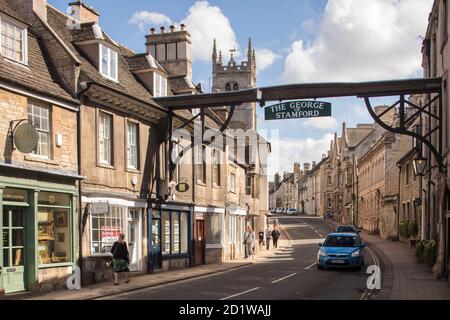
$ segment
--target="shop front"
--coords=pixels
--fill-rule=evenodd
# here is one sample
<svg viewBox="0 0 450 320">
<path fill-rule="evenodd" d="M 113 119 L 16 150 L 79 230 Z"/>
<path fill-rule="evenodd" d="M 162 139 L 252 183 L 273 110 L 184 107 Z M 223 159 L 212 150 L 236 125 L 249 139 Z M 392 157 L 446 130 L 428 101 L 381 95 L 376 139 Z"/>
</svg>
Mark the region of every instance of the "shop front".
<svg viewBox="0 0 450 320">
<path fill-rule="evenodd" d="M 152 233 L 148 235 L 149 244 L 148 245 L 148 271 L 152 272 L 159 269 L 165 271 L 175 270 L 189 267 L 193 265 L 194 256 L 192 247 L 193 239 L 193 213 L 192 206 L 181 204 L 166 203 L 162 204 L 153 204 L 151 210 L 148 210 L 148 231 Z"/>
<path fill-rule="evenodd" d="M 6 294 L 28 290 L 51 289 L 63 287 L 68 276 L 72 274 L 75 263 L 75 223 L 77 191 L 75 184 L 66 184 L 33 180 L 29 174 L 28 178 L 15 177 L 15 178 L 0 176 L 0 227 L 2 231 L 2 241 L 0 245 L 0 289 L 4 290 Z"/>
<path fill-rule="evenodd" d="M 245 253 L 243 245 L 245 229 L 246 226 L 247 208 L 235 205 L 228 205 L 226 212 L 227 212 L 226 219 L 226 236 L 224 254 L 224 260 L 232 260 L 237 259 L 244 256 Z"/>
<path fill-rule="evenodd" d="M 111 250 L 112 246 L 122 232 L 124 234 L 130 256 L 130 261 L 129 268 L 131 272 L 143 272 L 145 266 L 143 253 L 144 249 L 143 235 L 145 234 L 145 219 L 144 215 L 146 207 L 146 200 L 131 200 L 116 198 L 92 196 L 94 197 L 82 196 L 83 207 L 87 217 L 86 222 L 87 227 L 83 235 L 84 242 L 86 245 L 83 255 L 83 283 L 88 284 L 108 279 L 112 277 L 112 267 L 110 267 L 111 255 Z"/>
</svg>

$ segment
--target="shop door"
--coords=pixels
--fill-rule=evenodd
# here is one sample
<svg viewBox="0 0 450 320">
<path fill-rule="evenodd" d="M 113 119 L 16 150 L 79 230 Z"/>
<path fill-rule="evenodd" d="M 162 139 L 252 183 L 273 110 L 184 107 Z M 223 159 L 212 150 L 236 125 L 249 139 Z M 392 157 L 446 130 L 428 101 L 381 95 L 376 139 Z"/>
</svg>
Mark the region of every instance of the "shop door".
<svg viewBox="0 0 450 320">
<path fill-rule="evenodd" d="M 130 271 L 141 271 L 141 237 L 140 218 L 139 209 L 133 209 L 129 211 L 128 232 L 128 249 L 130 256 L 130 263 L 129 267 Z"/>
<path fill-rule="evenodd" d="M 205 221 L 203 220 L 196 220 L 195 223 L 194 235 L 195 245 L 195 265 L 205 264 L 205 246 L 206 242 L 205 235 L 206 230 L 205 229 Z"/>
<path fill-rule="evenodd" d="M 162 267 L 161 260 L 161 237 L 160 233 L 161 229 L 161 220 L 159 219 L 155 219 L 155 217 L 152 221 L 152 231 L 151 229 L 152 235 L 151 233 L 152 239 L 152 250 L 153 268 L 158 269 Z"/>
<path fill-rule="evenodd" d="M 24 209 L 3 208 L 3 258 L 2 265 L 3 285 L 6 293 L 16 292 L 25 290 L 25 272 L 24 268 L 25 260 L 25 220 Z"/>
</svg>

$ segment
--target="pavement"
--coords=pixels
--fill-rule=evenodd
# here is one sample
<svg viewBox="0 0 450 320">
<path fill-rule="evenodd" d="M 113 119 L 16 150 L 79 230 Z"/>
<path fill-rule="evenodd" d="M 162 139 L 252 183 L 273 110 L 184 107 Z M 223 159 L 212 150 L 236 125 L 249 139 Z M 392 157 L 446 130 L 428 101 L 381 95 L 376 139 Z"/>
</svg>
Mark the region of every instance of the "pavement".
<svg viewBox="0 0 450 320">
<path fill-rule="evenodd" d="M 282 230 L 284 238 L 279 240 L 279 245 L 278 250 L 266 250 L 265 248 L 255 254 L 253 259 L 240 259 L 216 264 L 212 264 L 197 266 L 190 268 L 173 271 L 153 273 L 155 274 L 136 275 L 130 274 L 130 283 L 124 283 L 123 279 L 118 278 L 120 285 L 116 286 L 112 282 L 104 282 L 84 287 L 80 290 L 69 290 L 65 289 L 52 291 L 44 294 L 36 293 L 18 297 L 19 299 L 32 300 L 89 300 L 105 298 L 144 289 L 192 279 L 203 278 L 223 273 L 244 267 L 256 263 L 263 263 L 284 249 L 291 242 L 287 238 L 286 233 Z M 5 299 L 14 299 L 14 296 L 10 296 Z"/>
<path fill-rule="evenodd" d="M 361 235 L 362 239 L 381 257 L 382 269 L 382 291 L 374 298 L 377 300 L 450 300 L 450 287 L 449 282 L 437 280 L 430 269 L 424 264 L 418 263 L 415 256 L 415 248 L 411 247 L 407 244 L 399 241 L 384 240 L 380 236 L 371 234 L 362 230 Z M 330 224 L 337 225 L 340 223 L 327 220 Z"/>
</svg>

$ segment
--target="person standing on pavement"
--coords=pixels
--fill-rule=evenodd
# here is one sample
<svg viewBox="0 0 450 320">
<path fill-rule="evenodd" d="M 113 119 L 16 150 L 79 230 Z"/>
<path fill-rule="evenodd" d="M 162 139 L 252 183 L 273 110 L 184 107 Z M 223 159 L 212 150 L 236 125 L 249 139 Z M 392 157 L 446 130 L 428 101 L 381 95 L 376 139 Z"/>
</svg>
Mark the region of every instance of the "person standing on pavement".
<svg viewBox="0 0 450 320">
<path fill-rule="evenodd" d="M 112 245 L 111 252 L 113 256 L 114 276 L 114 285 L 119 285 L 118 278 L 119 273 L 125 273 L 125 283 L 129 282 L 128 276 L 129 268 L 128 269 L 129 261 L 129 254 L 127 245 L 125 241 L 125 236 L 122 232 L 118 238 L 118 240 Z"/>
<path fill-rule="evenodd" d="M 273 246 L 276 250 L 277 249 L 277 245 L 279 237 L 280 237 L 280 233 L 278 229 L 278 226 L 275 226 L 275 227 L 271 234 L 273 241 Z"/>
<path fill-rule="evenodd" d="M 265 232 L 266 248 L 266 250 L 269 250 L 270 248 L 270 242 L 272 237 L 271 233 L 272 235 L 272 230 L 271 230 L 269 225 L 267 225 Z"/>
<path fill-rule="evenodd" d="M 265 235 L 264 230 L 261 226 L 258 236 L 259 234 L 259 250 L 263 250 L 262 249 L 264 245 L 264 237 Z"/>
<path fill-rule="evenodd" d="M 247 225 L 246 230 L 246 231 L 244 235 L 245 256 L 245 258 L 252 258 L 253 256 L 253 247 L 255 239 L 255 235 L 251 227 Z"/>
</svg>

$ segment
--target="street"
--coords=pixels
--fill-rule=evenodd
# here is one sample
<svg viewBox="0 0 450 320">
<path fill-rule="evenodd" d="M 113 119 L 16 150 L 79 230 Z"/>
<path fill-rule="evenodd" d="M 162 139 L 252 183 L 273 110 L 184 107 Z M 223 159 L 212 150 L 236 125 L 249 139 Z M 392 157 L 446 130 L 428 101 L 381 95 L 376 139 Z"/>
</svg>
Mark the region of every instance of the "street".
<svg viewBox="0 0 450 320">
<path fill-rule="evenodd" d="M 257 258 L 254 264 L 238 269 L 222 273 L 126 293 L 107 297 L 103 299 L 140 300 L 315 300 L 319 299 L 356 300 L 364 299 L 367 295 L 366 283 L 369 275 L 365 273 L 367 266 L 380 263 L 378 259 L 368 245 L 365 252 L 365 266 L 362 271 L 344 270 L 317 270 L 316 264 L 318 245 L 333 228 L 331 224 L 320 218 L 313 217 L 283 216 L 277 216 L 278 220 L 290 239 L 291 246 L 280 247 L 275 256 L 261 259 Z M 282 239 L 286 239 L 286 234 L 282 232 Z"/>
</svg>

